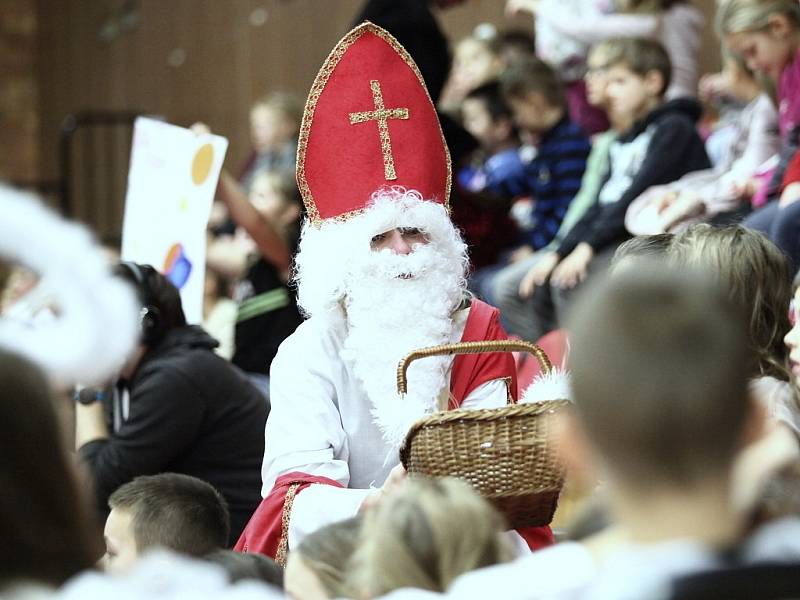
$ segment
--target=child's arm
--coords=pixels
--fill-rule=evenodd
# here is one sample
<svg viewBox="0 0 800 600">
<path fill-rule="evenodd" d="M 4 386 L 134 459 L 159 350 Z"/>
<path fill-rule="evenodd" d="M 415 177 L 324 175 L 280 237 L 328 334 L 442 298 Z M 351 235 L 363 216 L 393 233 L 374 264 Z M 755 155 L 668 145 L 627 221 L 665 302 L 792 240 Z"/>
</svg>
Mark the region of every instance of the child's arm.
<svg viewBox="0 0 800 600">
<path fill-rule="evenodd" d="M 731 166 L 726 178 L 731 181 L 740 182 L 753 176 L 760 166 L 780 150 L 780 140 L 777 129 L 777 113 L 770 99 L 765 95 L 761 95 L 755 100 L 749 124 L 745 124 L 748 130 L 744 152 Z"/>
<path fill-rule="evenodd" d="M 536 17 L 544 20 L 561 33 L 586 44 L 591 45 L 612 37 L 652 37 L 656 35 L 659 23 L 658 16 L 650 14 L 612 14 L 583 18 L 577 17 L 569 8 L 569 4 L 548 3 L 537 7 Z"/>
<path fill-rule="evenodd" d="M 262 216 L 249 201 L 243 190 L 227 170 L 223 170 L 220 175 L 219 183 L 217 189 L 218 195 L 226 205 L 232 219 L 252 237 L 264 259 L 270 262 L 281 272 L 288 272 L 291 261 L 291 254 L 287 244 L 281 236 L 275 226 Z"/>
<path fill-rule="evenodd" d="M 676 115 L 667 115 L 660 122 L 653 133 L 644 159 L 630 186 L 624 191 L 616 202 L 602 206 L 583 240 L 597 251 L 626 236 L 625 221 L 625 214 L 632 201 L 653 185 L 665 184 L 675 180 L 688 172 L 711 167 L 692 122 L 684 117 Z M 696 164 L 687 165 L 687 160 L 693 160 Z"/>
</svg>

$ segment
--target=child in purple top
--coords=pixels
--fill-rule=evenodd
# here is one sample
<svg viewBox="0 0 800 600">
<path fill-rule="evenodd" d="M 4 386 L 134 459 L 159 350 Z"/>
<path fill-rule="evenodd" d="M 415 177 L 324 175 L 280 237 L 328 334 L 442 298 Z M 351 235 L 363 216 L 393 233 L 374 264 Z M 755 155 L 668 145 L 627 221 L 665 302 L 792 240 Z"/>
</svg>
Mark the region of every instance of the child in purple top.
<svg viewBox="0 0 800 600">
<path fill-rule="evenodd" d="M 726 45 L 745 60 L 749 68 L 765 73 L 778 83 L 778 119 L 781 138 L 781 162 L 775 171 L 771 186 L 777 191 L 785 169 L 788 162 L 799 146 L 800 139 L 800 7 L 796 0 L 729 0 L 720 6 L 717 17 L 717 29 Z M 790 257 L 794 269 L 800 268 L 800 203 L 778 200 L 777 195 L 773 200 L 746 220 L 744 225 L 764 232 Z"/>
</svg>

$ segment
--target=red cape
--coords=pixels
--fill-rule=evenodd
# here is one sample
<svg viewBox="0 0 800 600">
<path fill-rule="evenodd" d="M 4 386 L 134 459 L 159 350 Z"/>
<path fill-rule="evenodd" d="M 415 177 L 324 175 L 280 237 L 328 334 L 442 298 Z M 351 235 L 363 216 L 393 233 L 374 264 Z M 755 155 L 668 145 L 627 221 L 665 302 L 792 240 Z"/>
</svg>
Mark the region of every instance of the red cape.
<svg viewBox="0 0 800 600">
<path fill-rule="evenodd" d="M 274 558 L 279 564 L 284 564 L 287 552 L 289 519 L 295 495 L 312 484 L 320 484 L 344 487 L 336 481 L 299 472 L 292 472 L 279 477 L 269 494 L 264 498 L 242 533 L 233 550 L 243 552 L 258 552 Z M 483 384 L 496 379 L 508 379 L 511 399 L 516 402 L 518 397 L 515 365 L 511 353 L 488 353 L 484 354 L 458 355 L 454 359 L 451 377 L 451 397 L 448 409 L 458 408 L 469 394 Z M 499 321 L 499 310 L 479 300 L 473 299 L 461 341 L 480 341 L 509 339 Z M 532 550 L 547 546 L 555 542 L 549 526 L 517 530 Z"/>
</svg>

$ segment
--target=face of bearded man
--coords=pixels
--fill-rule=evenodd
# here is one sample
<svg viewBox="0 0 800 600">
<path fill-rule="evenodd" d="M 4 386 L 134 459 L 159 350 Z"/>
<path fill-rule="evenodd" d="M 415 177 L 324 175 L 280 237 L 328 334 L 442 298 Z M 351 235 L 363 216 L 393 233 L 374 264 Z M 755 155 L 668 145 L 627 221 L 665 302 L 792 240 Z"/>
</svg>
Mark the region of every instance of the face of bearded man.
<svg viewBox="0 0 800 600">
<path fill-rule="evenodd" d="M 420 223 L 414 227 L 420 231 L 407 254 L 397 253 L 394 248 L 373 249 L 353 261 L 346 276 L 344 306 L 347 328 L 343 357 L 351 366 L 372 404 L 372 414 L 387 440 L 398 446 L 413 422 L 426 414 L 439 409 L 439 398 L 448 394 L 448 374 L 452 357 L 430 357 L 413 362 L 408 371 L 408 392 L 403 399 L 396 392 L 396 371 L 399 361 L 413 350 L 455 341 L 453 315 L 465 297 L 460 257 L 449 255 Z"/>
</svg>

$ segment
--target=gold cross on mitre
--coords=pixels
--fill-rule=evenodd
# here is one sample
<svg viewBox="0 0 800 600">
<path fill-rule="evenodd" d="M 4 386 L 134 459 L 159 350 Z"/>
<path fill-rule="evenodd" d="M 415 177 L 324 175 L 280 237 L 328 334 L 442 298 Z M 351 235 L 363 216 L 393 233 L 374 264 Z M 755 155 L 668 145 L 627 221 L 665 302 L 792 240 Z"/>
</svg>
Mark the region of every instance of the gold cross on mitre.
<svg viewBox="0 0 800 600">
<path fill-rule="evenodd" d="M 405 120 L 409 118 L 409 108 L 385 108 L 379 80 L 371 80 L 370 82 L 375 110 L 371 111 L 349 113 L 350 125 L 377 120 L 383 157 L 385 180 L 397 180 L 388 126 L 388 119 L 401 119 Z"/>
</svg>

